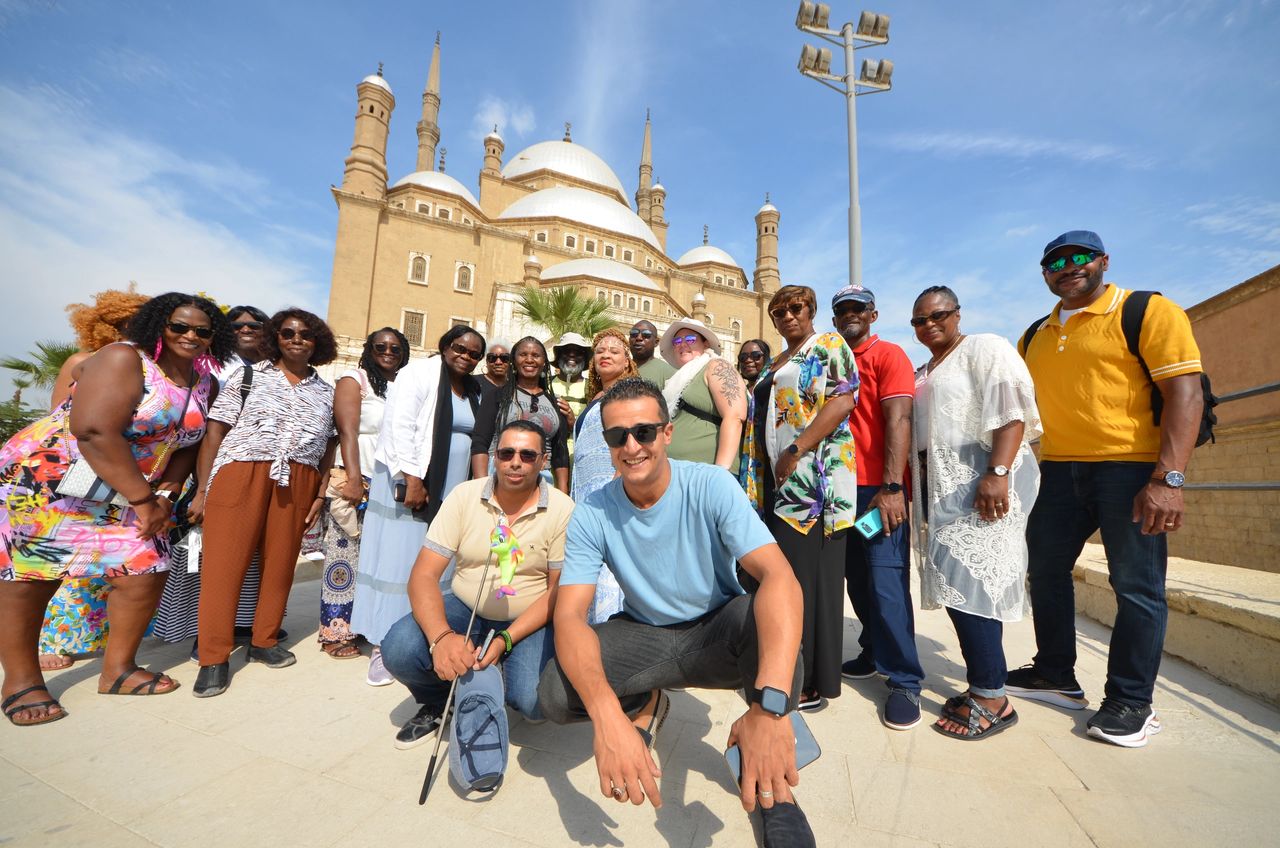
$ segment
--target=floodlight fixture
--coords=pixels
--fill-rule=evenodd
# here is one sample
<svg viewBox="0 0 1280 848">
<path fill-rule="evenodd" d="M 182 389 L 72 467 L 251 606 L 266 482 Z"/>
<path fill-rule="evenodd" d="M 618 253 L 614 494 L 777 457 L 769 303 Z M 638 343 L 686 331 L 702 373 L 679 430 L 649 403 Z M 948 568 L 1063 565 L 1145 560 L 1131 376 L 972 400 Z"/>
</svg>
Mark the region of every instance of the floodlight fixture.
<svg viewBox="0 0 1280 848">
<path fill-rule="evenodd" d="M 828 4 L 812 2 L 812 0 L 802 0 L 797 11 L 796 25 L 798 29 L 809 31 L 827 31 L 830 18 L 830 8 Z"/>
<path fill-rule="evenodd" d="M 858 84 L 880 91 L 890 90 L 891 86 L 891 79 L 893 71 L 893 62 L 887 59 L 881 60 L 874 60 L 868 59 L 863 61 L 861 72 Z"/>
<path fill-rule="evenodd" d="M 829 75 L 831 62 L 831 50 L 804 44 L 798 66 L 799 72 L 806 74 Z"/>
<path fill-rule="evenodd" d="M 860 40 L 875 43 L 882 44 L 887 42 L 890 19 L 888 15 L 874 13 L 865 11 L 861 13 L 856 31 L 856 37 Z"/>
</svg>

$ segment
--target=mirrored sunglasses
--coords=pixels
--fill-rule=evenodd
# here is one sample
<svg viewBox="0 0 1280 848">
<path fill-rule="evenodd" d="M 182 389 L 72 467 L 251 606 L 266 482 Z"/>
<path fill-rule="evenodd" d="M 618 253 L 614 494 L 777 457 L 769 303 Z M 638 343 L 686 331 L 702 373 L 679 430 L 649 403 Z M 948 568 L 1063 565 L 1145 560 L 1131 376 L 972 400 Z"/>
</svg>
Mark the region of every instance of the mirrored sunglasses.
<svg viewBox="0 0 1280 848">
<path fill-rule="evenodd" d="M 1067 257 L 1060 257 L 1049 262 L 1043 264 L 1043 268 L 1047 271 L 1052 272 L 1058 272 L 1062 271 L 1067 267 L 1068 259 L 1074 267 L 1083 267 L 1098 258 L 1101 254 L 1096 252 L 1074 253 Z"/>
</svg>

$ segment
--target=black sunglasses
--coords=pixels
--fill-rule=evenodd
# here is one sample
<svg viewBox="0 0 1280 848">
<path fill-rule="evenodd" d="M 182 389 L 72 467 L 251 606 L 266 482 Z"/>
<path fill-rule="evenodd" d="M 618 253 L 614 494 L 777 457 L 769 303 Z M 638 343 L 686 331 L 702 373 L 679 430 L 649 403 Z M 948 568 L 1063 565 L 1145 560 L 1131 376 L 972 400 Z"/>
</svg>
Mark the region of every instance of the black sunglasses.
<svg viewBox="0 0 1280 848">
<path fill-rule="evenodd" d="M 628 437 L 634 437 L 638 444 L 643 445 L 651 444 L 656 440 L 658 432 L 665 426 L 666 422 L 660 423 L 645 423 L 634 425 L 630 427 L 613 427 L 604 430 L 602 435 L 607 445 L 611 448 L 621 448 L 626 444 Z"/>
<path fill-rule="evenodd" d="M 205 326 L 193 326 L 185 323 L 173 321 L 166 324 L 167 329 L 176 335 L 183 336 L 193 331 L 199 339 L 207 340 L 213 337 L 213 328 Z"/>
<path fill-rule="evenodd" d="M 930 322 L 938 323 L 944 320 L 959 310 L 959 306 L 948 310 L 937 310 L 925 316 L 911 317 L 910 322 L 911 326 L 919 328 Z"/>
<path fill-rule="evenodd" d="M 299 336 L 303 341 L 314 341 L 316 338 L 316 334 L 313 330 L 307 329 L 296 331 L 290 327 L 280 328 L 278 332 L 279 338 L 286 340 L 292 340 L 295 336 Z"/>
<path fill-rule="evenodd" d="M 635 338 L 652 339 L 655 335 L 654 331 L 639 329 L 633 329 L 629 331 L 629 337 L 634 339 Z"/>
<path fill-rule="evenodd" d="M 498 460 L 504 462 L 509 462 L 513 460 L 518 452 L 521 461 L 527 464 L 532 464 L 542 455 L 540 452 L 530 449 L 519 449 L 508 447 L 503 447 L 496 450 L 495 455 Z"/>
<path fill-rule="evenodd" d="M 752 351 L 748 352 L 743 352 L 739 354 L 738 359 L 740 363 L 748 361 L 759 361 L 765 359 L 765 354 L 760 351 Z"/>
<path fill-rule="evenodd" d="M 402 353 L 402 349 L 398 344 L 378 343 L 374 343 L 373 348 L 377 353 L 382 354 L 390 353 L 394 355 L 398 355 Z"/>
<path fill-rule="evenodd" d="M 478 361 L 482 358 L 483 354 L 479 351 L 467 347 L 457 342 L 453 342 L 450 346 L 451 351 L 458 356 L 464 356 L 473 361 Z"/>
<path fill-rule="evenodd" d="M 256 331 L 260 331 L 264 326 L 263 322 L 255 320 L 250 321 L 233 322 L 231 326 L 234 332 L 238 332 L 247 329 Z"/>
<path fill-rule="evenodd" d="M 490 353 L 485 356 L 487 363 L 493 363 L 497 362 L 504 363 L 511 363 L 511 354 L 498 354 Z"/>
<path fill-rule="evenodd" d="M 839 304 L 834 307 L 834 315 L 838 317 L 848 313 L 861 314 L 871 308 L 871 305 L 864 302 L 856 301 L 850 301 Z"/>
</svg>

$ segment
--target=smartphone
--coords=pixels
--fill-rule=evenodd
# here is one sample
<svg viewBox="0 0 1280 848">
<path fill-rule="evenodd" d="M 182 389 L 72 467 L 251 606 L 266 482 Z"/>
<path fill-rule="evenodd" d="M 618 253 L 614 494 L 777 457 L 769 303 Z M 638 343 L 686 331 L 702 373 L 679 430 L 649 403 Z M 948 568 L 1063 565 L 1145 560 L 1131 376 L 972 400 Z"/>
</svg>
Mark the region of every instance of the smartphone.
<svg viewBox="0 0 1280 848">
<path fill-rule="evenodd" d="M 476 660 L 478 661 L 486 655 L 489 648 L 496 635 L 497 631 L 491 628 L 484 641 L 482 646 L 478 651 L 476 655 Z"/>
<path fill-rule="evenodd" d="M 796 743 L 796 749 L 795 753 L 797 770 L 801 769 L 818 759 L 821 754 L 821 750 L 799 711 L 793 711 L 788 714 L 791 721 Z M 741 754 L 738 746 L 734 745 L 727 749 L 724 756 L 736 784 L 740 785 L 741 777 Z"/>
<path fill-rule="evenodd" d="M 862 515 L 855 520 L 854 526 L 863 537 L 869 540 L 882 533 L 884 529 L 881 513 L 879 508 L 873 508 Z"/>
<path fill-rule="evenodd" d="M 402 481 L 394 483 L 393 496 L 393 500 L 397 503 L 403 503 L 407 496 L 407 484 Z"/>
</svg>

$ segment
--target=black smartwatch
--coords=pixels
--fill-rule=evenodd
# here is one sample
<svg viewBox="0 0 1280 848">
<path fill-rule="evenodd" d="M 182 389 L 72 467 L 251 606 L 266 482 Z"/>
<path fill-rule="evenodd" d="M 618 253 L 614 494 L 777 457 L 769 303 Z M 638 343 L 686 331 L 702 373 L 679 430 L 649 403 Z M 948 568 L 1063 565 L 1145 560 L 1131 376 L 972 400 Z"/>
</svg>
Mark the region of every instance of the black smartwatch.
<svg viewBox="0 0 1280 848">
<path fill-rule="evenodd" d="M 759 704 L 764 711 L 780 717 L 788 714 L 788 697 L 786 693 L 768 686 L 758 689 L 753 689 L 751 693 L 751 702 Z"/>
<path fill-rule="evenodd" d="M 904 487 L 901 483 L 883 483 L 880 489 L 892 494 L 897 494 L 902 492 Z"/>
</svg>

